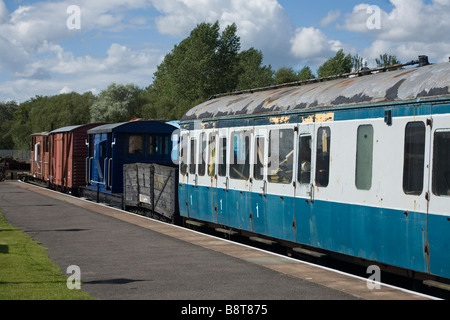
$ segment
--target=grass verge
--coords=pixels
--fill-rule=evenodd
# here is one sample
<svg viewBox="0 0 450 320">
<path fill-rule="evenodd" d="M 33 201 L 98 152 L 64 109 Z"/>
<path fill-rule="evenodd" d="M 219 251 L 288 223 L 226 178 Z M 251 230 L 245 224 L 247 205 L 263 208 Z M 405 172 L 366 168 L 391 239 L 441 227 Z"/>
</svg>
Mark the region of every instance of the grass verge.
<svg viewBox="0 0 450 320">
<path fill-rule="evenodd" d="M 88 300 L 95 299 L 87 293 L 80 290 L 69 290 L 67 286 L 67 281 L 68 277 L 63 274 L 60 268 L 49 259 L 47 250 L 19 229 L 15 228 L 8 223 L 0 211 L 0 300 Z"/>
</svg>

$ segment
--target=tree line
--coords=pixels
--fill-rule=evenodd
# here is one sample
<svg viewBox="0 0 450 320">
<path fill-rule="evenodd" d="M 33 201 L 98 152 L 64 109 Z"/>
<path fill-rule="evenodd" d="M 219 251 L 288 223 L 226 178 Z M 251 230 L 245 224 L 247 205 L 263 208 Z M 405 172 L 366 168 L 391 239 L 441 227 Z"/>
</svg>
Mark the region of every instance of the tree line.
<svg viewBox="0 0 450 320">
<path fill-rule="evenodd" d="M 81 94 L 75 92 L 50 96 L 37 96 L 19 104 L 13 101 L 0 102 L 0 149 L 29 149 L 30 134 L 72 125 L 102 122 L 114 123 L 139 118 L 167 120 L 178 120 L 191 108 L 216 94 L 261 87 L 322 77 L 357 71 L 367 66 L 367 61 L 358 55 L 345 54 L 343 50 L 338 51 L 335 56 L 324 62 L 317 70 L 317 76 L 308 65 L 297 71 L 292 68 L 281 68 L 275 71 L 272 66 L 263 64 L 263 53 L 255 47 L 242 51 L 236 25 L 232 24 L 221 33 L 219 22 L 199 24 L 188 37 L 175 46 L 166 56 L 153 75 L 153 83 L 143 89 L 133 84 L 111 84 L 97 95 L 88 92 Z M 377 66 L 381 67 L 400 63 L 395 56 L 383 54 L 376 61 Z"/>
</svg>

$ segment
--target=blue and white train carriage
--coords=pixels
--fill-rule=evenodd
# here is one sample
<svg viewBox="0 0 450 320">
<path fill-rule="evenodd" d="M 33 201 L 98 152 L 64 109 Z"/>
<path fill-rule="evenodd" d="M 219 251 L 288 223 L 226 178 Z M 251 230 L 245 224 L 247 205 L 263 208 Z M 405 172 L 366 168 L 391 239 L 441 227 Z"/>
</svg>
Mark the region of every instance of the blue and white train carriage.
<svg viewBox="0 0 450 320">
<path fill-rule="evenodd" d="M 184 217 L 291 242 L 295 246 L 312 247 L 450 279 L 450 63 L 446 63 L 305 84 L 215 97 L 189 111 L 181 122 L 179 194 L 180 214 Z"/>
</svg>

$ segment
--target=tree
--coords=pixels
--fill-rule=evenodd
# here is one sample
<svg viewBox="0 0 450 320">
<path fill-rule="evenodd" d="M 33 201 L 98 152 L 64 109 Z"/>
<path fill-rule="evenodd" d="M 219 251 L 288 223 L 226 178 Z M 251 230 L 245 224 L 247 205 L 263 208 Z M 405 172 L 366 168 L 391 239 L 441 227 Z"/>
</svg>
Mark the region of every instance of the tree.
<svg viewBox="0 0 450 320">
<path fill-rule="evenodd" d="M 32 105 L 32 103 L 28 101 L 20 104 L 18 108 L 14 113 L 14 118 L 13 123 L 9 132 L 12 138 L 14 145 L 14 150 L 25 150 L 29 149 L 30 136 L 33 132 L 33 130 L 30 125 L 30 116 Z M 34 131 L 35 132 L 39 131 Z"/>
<path fill-rule="evenodd" d="M 240 49 L 240 39 L 236 35 L 237 29 L 235 24 L 227 26 L 221 35 L 219 23 L 215 22 L 214 24 L 206 23 L 199 24 L 191 33 L 166 56 L 155 72 L 153 86 L 157 93 L 159 101 L 165 101 L 169 105 L 176 108 L 173 113 L 180 117 L 194 105 L 203 101 L 215 94 L 232 90 L 236 87 L 237 79 L 235 72 L 235 66 L 238 60 L 238 53 Z"/>
<path fill-rule="evenodd" d="M 270 65 L 268 66 L 263 66 L 262 62 L 263 60 L 263 56 L 262 52 L 253 48 L 251 48 L 245 51 L 244 51 L 239 54 L 239 61 L 236 67 L 236 72 L 238 75 L 238 82 L 236 88 L 242 90 L 255 88 L 268 86 L 273 83 L 273 79 L 274 73 Z"/>
<path fill-rule="evenodd" d="M 387 53 L 383 53 L 385 54 L 380 55 L 379 59 L 375 59 L 378 68 L 384 67 L 396 65 L 401 63 L 396 57 L 395 55 L 388 55 Z M 397 70 L 402 68 L 398 68 L 394 70 Z"/>
<path fill-rule="evenodd" d="M 298 80 L 298 76 L 292 68 L 280 68 L 275 74 L 273 79 L 275 84 L 280 84 L 294 82 Z"/>
<path fill-rule="evenodd" d="M 14 149 L 14 142 L 10 131 L 13 125 L 14 121 L 14 114 L 18 107 L 17 103 L 14 101 L 7 102 L 0 102 L 0 149 L 8 149 L 6 150 Z"/>
<path fill-rule="evenodd" d="M 303 81 L 315 78 L 315 77 L 311 70 L 309 66 L 305 66 L 302 70 L 299 71 L 298 76 L 297 75 L 299 81 Z"/>
<path fill-rule="evenodd" d="M 335 57 L 328 59 L 324 64 L 319 67 L 318 72 L 318 77 L 325 77 L 347 73 L 351 72 L 353 64 L 352 63 L 352 58 L 350 54 L 346 55 L 342 49 L 336 53 Z"/>
<path fill-rule="evenodd" d="M 352 57 L 353 72 L 358 72 L 362 70 L 364 68 L 368 67 L 368 62 L 362 57 L 357 54 L 353 56 Z"/>
<path fill-rule="evenodd" d="M 91 118 L 91 122 L 121 122 L 130 120 L 138 115 L 138 97 L 141 90 L 133 84 L 124 85 L 120 84 L 112 83 L 107 89 L 102 91 L 99 96 L 97 101 L 90 106 Z"/>
</svg>

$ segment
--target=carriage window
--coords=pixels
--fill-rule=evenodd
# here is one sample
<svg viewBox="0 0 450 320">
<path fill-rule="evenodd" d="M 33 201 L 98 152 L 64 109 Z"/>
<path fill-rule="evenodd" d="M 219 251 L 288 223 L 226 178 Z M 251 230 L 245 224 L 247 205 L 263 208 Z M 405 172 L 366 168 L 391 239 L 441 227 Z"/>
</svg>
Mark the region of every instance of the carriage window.
<svg viewBox="0 0 450 320">
<path fill-rule="evenodd" d="M 264 137 L 257 137 L 256 140 L 255 156 L 254 173 L 254 179 L 257 180 L 263 180 L 264 174 L 264 159 L 265 141 Z"/>
<path fill-rule="evenodd" d="M 208 164 L 208 175 L 212 178 L 215 174 L 216 151 L 216 136 L 213 132 L 209 137 L 209 145 Z"/>
<path fill-rule="evenodd" d="M 433 194 L 440 196 L 450 196 L 450 130 L 443 131 L 436 131 L 434 138 L 433 170 Z"/>
<path fill-rule="evenodd" d="M 271 130 L 269 140 L 269 162 L 268 167 L 269 173 L 268 181 L 274 183 L 288 184 L 292 181 L 293 173 L 294 136 L 294 130 L 290 129 L 283 129 L 279 130 Z"/>
<path fill-rule="evenodd" d="M 187 173 L 187 143 L 188 139 L 187 136 L 183 135 L 182 137 L 181 135 L 180 148 L 180 172 L 183 176 L 184 175 Z"/>
<path fill-rule="evenodd" d="M 165 155 L 169 155 L 171 151 L 171 138 L 170 136 L 167 136 L 163 137 L 163 154 Z"/>
<path fill-rule="evenodd" d="M 199 150 L 199 159 L 198 172 L 199 176 L 204 176 L 206 172 L 205 154 L 207 143 L 206 138 L 206 134 L 201 132 L 199 146 L 200 146 L 198 152 Z"/>
<path fill-rule="evenodd" d="M 160 153 L 160 143 L 161 137 L 151 136 L 149 138 L 149 154 L 153 155 L 156 154 Z"/>
<path fill-rule="evenodd" d="M 195 158 L 197 151 L 197 142 L 195 138 L 193 138 L 191 139 L 190 150 L 190 159 L 189 170 L 190 174 L 195 174 L 196 172 L 196 162 Z"/>
<path fill-rule="evenodd" d="M 222 177 L 226 176 L 227 156 L 226 150 L 227 148 L 227 138 L 225 137 L 221 137 L 219 140 L 219 176 L 223 176 Z"/>
<path fill-rule="evenodd" d="M 232 147 L 231 149 L 233 153 L 232 163 L 230 165 L 230 177 L 233 179 L 244 180 L 248 180 L 249 176 L 250 166 L 250 162 L 249 158 L 250 154 L 250 133 L 246 131 L 241 131 L 239 132 L 234 132 L 232 135 Z"/>
<path fill-rule="evenodd" d="M 301 136 L 299 140 L 298 175 L 298 179 L 299 183 L 304 184 L 311 184 L 311 150 L 312 136 Z"/>
<path fill-rule="evenodd" d="M 149 153 L 150 155 L 154 155 L 159 154 L 159 155 L 164 154 L 168 154 L 168 148 L 169 144 L 167 136 L 150 136 L 149 139 Z"/>
<path fill-rule="evenodd" d="M 105 159 L 107 159 L 107 141 L 101 141 L 103 142 L 99 143 L 99 156 L 98 154 L 100 168 L 99 177 L 99 179 L 103 179 L 104 178 L 103 175 L 105 167 Z"/>
<path fill-rule="evenodd" d="M 423 192 L 424 172 L 425 144 L 425 136 L 426 130 L 424 122 L 412 122 L 407 124 L 406 128 L 405 137 L 404 165 L 403 186 L 405 194 L 419 195 Z"/>
<path fill-rule="evenodd" d="M 142 154 L 143 148 L 143 141 L 142 136 L 132 135 L 130 136 L 129 137 L 129 154 Z"/>
<path fill-rule="evenodd" d="M 172 147 L 171 154 L 171 159 L 174 164 L 178 164 L 179 159 L 178 155 L 179 149 L 179 135 L 175 133 L 174 133 L 168 141 L 169 145 Z"/>
<path fill-rule="evenodd" d="M 329 127 L 323 127 L 318 129 L 317 146 L 316 171 L 316 185 L 320 187 L 327 187 L 329 183 L 330 156 L 331 138 L 331 132 Z"/>
<path fill-rule="evenodd" d="M 372 125 L 363 125 L 358 128 L 357 137 L 356 169 L 356 178 L 355 182 L 358 189 L 363 190 L 370 190 L 372 185 L 373 150 L 374 132 Z"/>
</svg>

